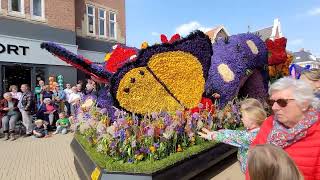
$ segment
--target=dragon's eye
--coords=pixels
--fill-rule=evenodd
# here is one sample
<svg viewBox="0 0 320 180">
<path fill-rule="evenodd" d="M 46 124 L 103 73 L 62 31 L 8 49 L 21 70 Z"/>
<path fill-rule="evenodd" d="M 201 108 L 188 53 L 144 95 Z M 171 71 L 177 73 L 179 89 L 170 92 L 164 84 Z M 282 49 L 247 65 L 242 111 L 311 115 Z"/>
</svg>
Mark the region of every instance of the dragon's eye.
<svg viewBox="0 0 320 180">
<path fill-rule="evenodd" d="M 135 78 L 131 78 L 130 82 L 133 83 L 135 83 Z"/>
</svg>

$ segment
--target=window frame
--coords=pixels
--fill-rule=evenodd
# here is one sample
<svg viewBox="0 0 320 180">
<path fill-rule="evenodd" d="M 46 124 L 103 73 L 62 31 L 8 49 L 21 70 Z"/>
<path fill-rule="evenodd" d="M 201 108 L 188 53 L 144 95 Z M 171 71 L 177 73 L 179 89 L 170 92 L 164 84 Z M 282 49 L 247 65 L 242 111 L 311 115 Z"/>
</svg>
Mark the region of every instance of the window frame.
<svg viewBox="0 0 320 180">
<path fill-rule="evenodd" d="M 106 23 L 106 10 L 102 8 L 98 8 L 98 29 L 99 27 L 98 32 L 99 37 L 107 38 L 107 33 L 106 28 L 107 30 Z M 104 25 L 104 35 L 101 35 L 100 30 L 100 25 L 101 27 L 100 20 L 103 20 L 104 22 L 103 27 Z M 104 12 L 104 16 L 102 19 L 100 16 L 100 11 L 103 11 Z"/>
<path fill-rule="evenodd" d="M 24 0 L 20 0 L 21 8 L 20 6 L 21 11 L 13 11 L 12 8 L 12 0 L 8 0 L 8 14 L 11 15 L 22 17 L 25 17 L 25 11 L 24 7 L 25 8 L 24 4 Z"/>
<path fill-rule="evenodd" d="M 109 38 L 112 39 L 116 40 L 117 38 L 117 13 L 113 11 L 109 11 L 109 20 L 108 18 L 109 22 Z M 111 37 L 111 23 L 114 23 L 114 37 Z M 111 14 L 114 14 L 114 20 L 111 20 Z"/>
<path fill-rule="evenodd" d="M 34 12 L 33 5 L 33 1 L 35 0 L 30 0 L 30 10 L 31 18 L 35 20 L 43 20 L 41 21 L 45 20 L 45 0 L 40 0 L 41 2 L 41 16 L 34 15 L 33 12 Z"/>
<path fill-rule="evenodd" d="M 94 35 L 94 37 L 96 33 L 96 29 L 95 25 L 96 27 L 95 18 L 95 6 L 90 4 L 86 4 L 86 9 L 87 23 L 86 22 L 87 26 L 87 35 L 92 35 L 90 36 Z M 90 33 L 89 28 L 89 16 L 91 16 L 93 17 L 93 33 Z M 93 11 L 92 16 L 91 14 L 89 15 L 88 13 L 88 9 L 89 7 L 93 8 Z"/>
</svg>

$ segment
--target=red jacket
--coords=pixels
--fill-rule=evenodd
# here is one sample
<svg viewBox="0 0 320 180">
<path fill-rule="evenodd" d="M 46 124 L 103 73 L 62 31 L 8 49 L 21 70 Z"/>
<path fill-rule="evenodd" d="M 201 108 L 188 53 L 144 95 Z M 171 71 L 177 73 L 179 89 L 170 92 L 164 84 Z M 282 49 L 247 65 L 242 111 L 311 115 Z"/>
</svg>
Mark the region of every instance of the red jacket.
<svg viewBox="0 0 320 180">
<path fill-rule="evenodd" d="M 289 146 L 284 149 L 293 160 L 298 167 L 300 171 L 303 175 L 305 180 L 320 180 L 320 112 L 318 115 L 318 121 L 307 130 L 307 134 L 304 138 Z M 262 125 L 259 132 L 256 137 L 256 139 L 252 142 L 251 147 L 260 144 L 265 144 L 267 140 L 268 136 L 271 131 L 273 124 L 273 116 L 269 116 Z M 246 180 L 250 180 L 249 174 L 247 169 L 246 176 Z"/>
</svg>

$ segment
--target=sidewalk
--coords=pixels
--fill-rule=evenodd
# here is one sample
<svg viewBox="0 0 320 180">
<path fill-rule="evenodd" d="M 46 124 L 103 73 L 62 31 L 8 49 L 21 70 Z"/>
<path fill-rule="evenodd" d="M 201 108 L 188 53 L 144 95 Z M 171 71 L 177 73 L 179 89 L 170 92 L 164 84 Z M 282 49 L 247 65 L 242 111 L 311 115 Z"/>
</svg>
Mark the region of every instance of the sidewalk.
<svg viewBox="0 0 320 180">
<path fill-rule="evenodd" d="M 239 163 L 237 162 L 236 162 L 230 166 L 226 169 L 217 175 L 210 179 L 213 180 L 245 180 L 245 177 L 243 173 L 241 172 Z"/>
<path fill-rule="evenodd" d="M 70 146 L 73 134 L 69 133 L 66 135 L 57 135 L 47 138 L 37 139 L 32 137 L 22 138 L 22 137 L 14 141 L 4 141 L 2 137 L 0 140 L 0 180 L 8 179 L 9 180 L 57 180 L 77 180 L 79 179 L 73 163 L 73 155 Z"/>
</svg>

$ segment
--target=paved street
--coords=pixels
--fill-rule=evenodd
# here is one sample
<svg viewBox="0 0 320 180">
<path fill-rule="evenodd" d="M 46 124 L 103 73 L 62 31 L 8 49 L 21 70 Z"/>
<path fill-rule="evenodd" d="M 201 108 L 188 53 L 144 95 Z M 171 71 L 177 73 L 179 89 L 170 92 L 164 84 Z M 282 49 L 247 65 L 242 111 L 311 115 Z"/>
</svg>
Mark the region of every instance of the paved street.
<svg viewBox="0 0 320 180">
<path fill-rule="evenodd" d="M 10 141 L 4 141 L 0 138 L 0 180 L 70 180 L 79 180 L 73 162 L 73 157 L 70 144 L 73 134 L 69 134 L 65 135 L 56 135 L 49 138 L 37 139 L 32 137 L 24 138 L 20 138 L 12 142 Z"/>
</svg>

